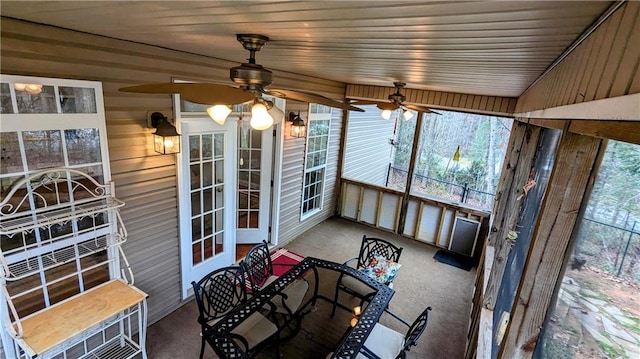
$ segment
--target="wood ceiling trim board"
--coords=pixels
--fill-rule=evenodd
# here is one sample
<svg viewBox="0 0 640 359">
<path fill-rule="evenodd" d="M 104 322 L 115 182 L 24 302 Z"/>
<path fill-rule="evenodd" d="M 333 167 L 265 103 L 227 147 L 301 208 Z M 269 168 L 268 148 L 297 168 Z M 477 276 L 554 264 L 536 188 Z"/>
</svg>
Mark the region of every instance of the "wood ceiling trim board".
<svg viewBox="0 0 640 359">
<path fill-rule="evenodd" d="M 631 8 L 631 7 L 635 8 L 635 19 L 633 27 L 630 31 L 630 36 L 625 47 L 619 67 L 618 73 L 623 74 L 631 74 L 631 76 L 616 76 L 610 88 L 608 96 L 613 97 L 631 93 L 628 89 L 634 77 L 638 77 L 637 71 L 640 64 L 640 47 L 633 44 L 640 44 L 640 3 L 636 2 L 631 3 L 627 3 L 627 7 Z"/>
<path fill-rule="evenodd" d="M 612 46 L 620 25 L 620 21 L 623 16 L 623 11 L 616 11 L 608 21 L 607 31 L 605 33 L 604 42 L 600 47 L 595 66 L 585 94 L 584 101 L 590 101 L 595 99 L 596 93 L 600 86 L 603 74 L 609 58 L 612 54 Z"/>
<path fill-rule="evenodd" d="M 624 52 L 628 49 L 628 41 L 631 36 L 630 28 L 632 29 L 637 19 L 638 7 L 629 5 L 622 9 L 621 19 L 614 38 L 611 45 L 611 49 L 607 57 L 597 90 L 593 98 L 597 100 L 608 97 L 621 64 Z M 637 47 L 640 43 L 632 44 L 629 45 Z"/>
<path fill-rule="evenodd" d="M 571 71 L 569 74 L 568 84 L 566 90 L 561 99 L 560 105 L 565 105 L 570 103 L 575 97 L 576 93 L 576 89 L 578 85 L 580 80 L 580 76 L 588 60 L 588 56 L 584 56 L 590 51 L 588 47 L 589 44 L 585 44 L 585 46 L 581 46 L 576 49 L 573 54 L 571 54 L 566 58 L 568 59 L 571 57 L 576 57 L 579 59 L 577 63 L 573 65 Z"/>
</svg>

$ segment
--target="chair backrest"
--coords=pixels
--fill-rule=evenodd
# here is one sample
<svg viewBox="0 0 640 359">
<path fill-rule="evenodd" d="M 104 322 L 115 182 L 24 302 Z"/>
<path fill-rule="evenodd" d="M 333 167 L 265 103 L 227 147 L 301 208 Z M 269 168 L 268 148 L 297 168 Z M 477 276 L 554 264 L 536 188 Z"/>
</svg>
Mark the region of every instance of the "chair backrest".
<svg viewBox="0 0 640 359">
<path fill-rule="evenodd" d="M 255 246 L 249 250 L 242 264 L 249 280 L 252 292 L 257 292 L 265 283 L 272 274 L 273 276 L 273 265 L 272 265 L 270 252 L 266 240 Z"/>
<path fill-rule="evenodd" d="M 199 310 L 199 316 L 198 321 L 202 324 L 208 324 L 224 316 L 237 305 L 246 300 L 244 272 L 241 266 L 230 266 L 218 269 L 208 274 L 196 283 L 192 282 L 196 300 Z"/>
<path fill-rule="evenodd" d="M 412 346 L 416 345 L 418 340 L 425 330 L 427 325 L 429 312 L 431 309 L 431 307 L 427 307 L 416 319 L 410 327 L 405 337 L 405 343 L 402 351 L 399 357 L 404 358 L 404 353 L 408 352 Z"/>
<path fill-rule="evenodd" d="M 403 249 L 385 240 L 376 238 L 368 237 L 364 234 L 362 241 L 357 264 L 357 268 L 361 269 L 367 266 L 375 255 L 382 255 L 387 259 L 398 263 Z"/>
</svg>

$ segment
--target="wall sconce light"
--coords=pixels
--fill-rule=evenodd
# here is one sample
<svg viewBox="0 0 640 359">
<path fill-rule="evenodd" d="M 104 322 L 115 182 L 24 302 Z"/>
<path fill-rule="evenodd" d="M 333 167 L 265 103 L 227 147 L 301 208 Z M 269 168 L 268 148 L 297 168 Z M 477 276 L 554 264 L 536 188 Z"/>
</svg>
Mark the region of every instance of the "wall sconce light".
<svg viewBox="0 0 640 359">
<path fill-rule="evenodd" d="M 306 126 L 303 119 L 299 116 L 299 112 L 298 114 L 291 112 L 289 114 L 289 121 L 292 122 L 290 132 L 290 136 L 293 137 L 301 138 L 302 137 L 306 137 Z"/>
<path fill-rule="evenodd" d="M 151 127 L 157 128 L 153 134 L 154 138 L 154 151 L 160 154 L 174 154 L 180 152 L 180 135 L 175 128 L 161 112 L 154 112 L 150 114 L 149 119 Z"/>
</svg>

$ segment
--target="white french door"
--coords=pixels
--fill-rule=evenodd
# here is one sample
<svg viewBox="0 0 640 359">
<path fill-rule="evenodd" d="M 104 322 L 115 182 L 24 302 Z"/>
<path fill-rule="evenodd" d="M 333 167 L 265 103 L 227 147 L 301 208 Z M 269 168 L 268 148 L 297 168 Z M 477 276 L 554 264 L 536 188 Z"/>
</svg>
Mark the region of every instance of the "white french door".
<svg viewBox="0 0 640 359">
<path fill-rule="evenodd" d="M 238 121 L 237 148 L 238 155 L 237 160 L 237 207 L 236 211 L 237 221 L 237 235 L 236 240 L 238 244 L 248 244 L 259 243 L 264 240 L 269 241 L 269 229 L 271 209 L 271 175 L 272 171 L 274 130 L 273 128 L 261 131 L 254 130 L 249 126 L 248 121 Z"/>
<path fill-rule="evenodd" d="M 235 147 L 236 125 L 235 121 L 229 121 L 222 127 L 207 117 L 183 119 L 180 121 L 183 147 L 180 156 L 179 166 L 180 208 L 180 232 L 183 293 L 183 297 L 187 298 L 191 281 L 197 281 L 215 269 L 233 264 L 235 260 L 236 196 Z"/>
</svg>

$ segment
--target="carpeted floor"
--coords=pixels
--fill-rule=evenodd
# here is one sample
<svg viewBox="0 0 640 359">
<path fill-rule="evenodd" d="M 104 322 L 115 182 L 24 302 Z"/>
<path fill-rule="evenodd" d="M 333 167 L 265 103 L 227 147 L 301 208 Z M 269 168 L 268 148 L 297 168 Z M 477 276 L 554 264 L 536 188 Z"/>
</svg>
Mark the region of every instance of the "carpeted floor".
<svg viewBox="0 0 640 359">
<path fill-rule="evenodd" d="M 297 253 L 335 261 L 343 262 L 357 255 L 363 234 L 386 239 L 405 248 L 399 261 L 402 265 L 394 282 L 395 293 L 389 308 L 411 323 L 428 305 L 432 307 L 428 326 L 418 345 L 409 352 L 408 358 L 435 359 L 454 359 L 463 358 L 464 354 L 476 268 L 469 272 L 435 261 L 433 257 L 437 249 L 421 242 L 388 233 L 342 219 L 334 218 L 320 224 L 284 246 Z M 198 313 L 194 300 L 188 303 L 160 321 L 150 326 L 147 333 L 147 351 L 150 359 L 169 359 L 198 358 L 200 346 L 199 326 L 196 320 Z M 381 323 L 402 332 L 406 332 L 406 327 L 400 325 L 390 315 L 383 315 Z M 207 347 L 205 351 L 205 358 L 217 358 L 211 348 Z M 304 358 L 296 355 L 286 355 L 285 358 Z"/>
</svg>

